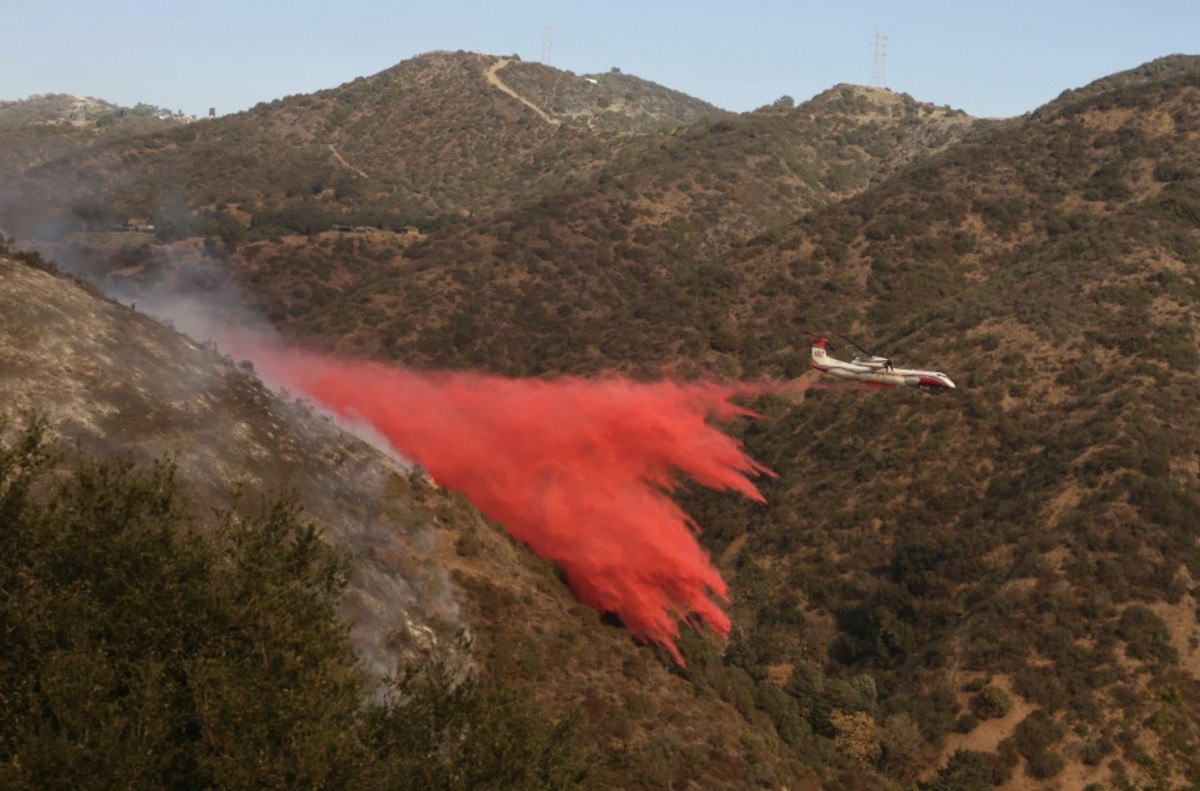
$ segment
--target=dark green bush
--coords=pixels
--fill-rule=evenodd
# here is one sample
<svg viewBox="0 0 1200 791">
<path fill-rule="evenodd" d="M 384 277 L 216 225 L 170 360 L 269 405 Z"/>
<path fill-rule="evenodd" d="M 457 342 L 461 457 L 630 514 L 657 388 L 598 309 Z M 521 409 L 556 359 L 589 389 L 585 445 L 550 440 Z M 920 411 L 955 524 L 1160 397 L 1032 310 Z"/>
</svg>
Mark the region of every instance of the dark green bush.
<svg viewBox="0 0 1200 791">
<path fill-rule="evenodd" d="M 921 791 L 990 791 L 994 784 L 993 780 L 996 766 L 993 757 L 977 751 L 959 749 L 952 754 L 943 768 L 930 780 L 920 784 Z"/>
<path fill-rule="evenodd" d="M 501 680 L 453 670 L 461 666 L 436 657 L 406 670 L 382 701 L 367 705 L 369 689 L 336 611 L 349 568 L 328 550 L 291 500 L 282 498 L 255 512 L 225 511 L 204 530 L 185 515 L 185 494 L 170 464 L 159 463 L 145 473 L 129 463 L 75 459 L 68 468 L 46 447 L 44 423 L 33 419 L 29 428 L 0 446 L 0 653 L 0 786 L 7 788 L 158 787 L 183 788 L 562 788 L 575 786 L 587 771 L 571 722 L 555 723 Z"/>
<path fill-rule="evenodd" d="M 1004 717 L 1011 708 L 1012 702 L 1010 697 L 1002 688 L 990 685 L 983 688 L 971 701 L 971 709 L 977 717 L 984 720 Z"/>
</svg>

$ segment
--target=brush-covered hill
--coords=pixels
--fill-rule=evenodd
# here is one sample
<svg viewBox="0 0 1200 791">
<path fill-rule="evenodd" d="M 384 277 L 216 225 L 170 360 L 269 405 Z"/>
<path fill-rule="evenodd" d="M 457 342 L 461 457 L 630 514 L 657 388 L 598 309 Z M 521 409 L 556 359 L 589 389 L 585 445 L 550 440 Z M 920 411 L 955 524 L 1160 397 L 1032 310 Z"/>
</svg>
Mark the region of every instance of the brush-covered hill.
<svg viewBox="0 0 1200 791">
<path fill-rule="evenodd" d="M 310 516 L 320 522 L 331 545 L 361 560 L 346 606 L 356 622 L 356 639 L 375 676 L 391 673 L 402 654 L 396 651 L 395 636 L 420 637 L 435 628 L 454 634 L 455 591 L 431 557 L 405 551 L 433 526 L 428 514 L 406 503 L 391 511 L 383 506 L 387 486 L 408 486 L 409 471 L 300 405 L 265 389 L 248 370 L 147 315 L 125 307 L 43 266 L 36 253 L 25 262 L 0 257 L 0 304 L 5 320 L 0 331 L 0 402 L 9 418 L 33 410 L 47 418 L 52 439 L 78 443 L 85 452 L 109 456 L 127 455 L 144 464 L 168 455 L 196 494 L 201 512 L 218 505 L 232 506 L 232 490 L 239 486 L 260 499 L 289 488 L 299 493 Z"/>
<path fill-rule="evenodd" d="M 132 108 L 122 107 L 100 99 L 64 94 L 45 94 L 14 101 L 0 101 L 0 131 L 4 144 L 0 151 L 0 179 L 11 177 L 36 166 L 81 150 L 101 140 L 106 141 L 143 134 L 178 125 L 181 120 L 152 105 L 140 104 Z"/>
<path fill-rule="evenodd" d="M 766 488 L 766 509 L 698 495 L 688 503 L 733 585 L 736 634 L 722 652 L 698 639 L 686 646 L 688 677 L 700 694 L 721 698 L 825 772 L 830 788 L 881 787 L 925 777 L 931 788 L 1117 785 L 1187 787 L 1200 780 L 1200 630 L 1195 579 L 1200 575 L 1200 436 L 1197 432 L 1200 312 L 1200 76 L 1194 59 L 1177 61 L 1159 77 L 1081 91 L 1045 111 L 991 126 L 848 197 L 688 268 L 689 244 L 660 253 L 642 206 L 627 198 L 602 212 L 600 172 L 594 190 L 502 219 L 495 234 L 435 233 L 308 325 L 333 342 L 371 350 L 428 362 L 540 373 L 606 368 L 708 370 L 751 376 L 796 376 L 807 366 L 805 328 L 847 332 L 908 364 L 945 370 L 961 388 L 939 398 L 911 392 L 810 391 L 803 397 L 764 405 L 765 417 L 745 430 L 749 450 L 781 476 Z M 677 220 L 663 208 L 659 230 Z"/>
<path fill-rule="evenodd" d="M 1086 88 L 1076 101 L 1060 99 L 1030 117 L 1008 121 L 927 160 L 855 198 L 808 216 L 789 228 L 757 238 L 730 257 L 731 265 L 753 273 L 740 296 L 747 334 L 767 333 L 790 316 L 846 328 L 868 321 L 881 342 L 878 327 L 903 342 L 902 319 L 982 290 L 1010 290 L 1003 307 L 1024 316 L 1043 310 L 1055 317 L 1078 311 L 1077 299 L 1065 299 L 1064 287 L 1072 278 L 1091 277 L 1098 287 L 1119 279 L 1106 268 L 1076 263 L 1097 256 L 1111 267 L 1119 260 L 1161 260 L 1188 255 L 1194 217 L 1196 115 L 1190 110 L 1200 58 L 1191 58 L 1192 71 L 1171 72 L 1163 79 L 1094 93 Z M 783 293 L 771 302 L 752 292 L 765 279 L 776 279 Z M 1047 326 L 1079 329 L 1077 322 L 1046 319 Z M 1058 285 L 1038 291 L 1048 277 Z"/>
<path fill-rule="evenodd" d="M 940 399 L 907 392 L 809 392 L 800 404 L 777 404 L 747 434 L 748 449 L 781 476 L 766 491 L 771 507 L 755 511 L 717 502 L 699 517 L 713 548 L 731 559 L 744 627 L 755 646 L 736 664 L 761 684 L 780 683 L 816 731 L 843 743 L 865 733 L 876 747 L 858 754 L 860 764 L 900 780 L 886 743 L 902 722 L 915 722 L 927 750 L 916 769 L 946 766 L 936 788 L 1031 787 L 1190 787 L 1200 779 L 1200 620 L 1200 431 L 1200 147 L 1200 62 L 1193 57 L 1152 78 L 1091 89 L 957 145 L 854 197 L 736 251 L 724 264 L 739 276 L 726 313 L 734 337 L 742 338 L 741 354 L 786 373 L 786 354 L 806 354 L 802 328 L 848 332 L 905 364 L 946 371 L 961 388 Z M 868 678 L 872 695 L 847 702 L 838 680 Z M 830 709 L 861 713 L 854 723 Z"/>
<path fill-rule="evenodd" d="M 1198 57 L 1191 55 L 1175 54 L 1158 58 L 1130 69 L 1112 74 L 1094 81 L 1085 86 L 1064 91 L 1057 99 L 1038 109 L 1039 116 L 1052 113 L 1060 106 L 1069 106 L 1079 101 L 1113 89 L 1134 87 L 1174 77 L 1183 77 L 1195 71 Z"/>
<path fill-rule="evenodd" d="M 0 250 L 0 481 L 0 514 L 15 518 L 26 447 L 19 430 L 30 423 L 30 408 L 45 417 L 55 454 L 81 453 L 110 465 L 170 459 L 181 495 L 157 476 L 146 490 L 127 476 L 88 478 L 46 507 L 49 520 L 70 501 L 136 521 L 136 530 L 111 519 L 97 534 L 72 534 L 38 554 L 5 532 L 6 566 L 25 587 L 0 590 L 0 616 L 7 619 L 17 595 L 37 598 L 27 582 L 47 572 L 75 587 L 74 609 L 54 614 L 67 636 L 36 635 L 6 619 L 19 640 L 50 640 L 18 666 L 1 650 L 6 693 L 47 683 L 100 666 L 69 654 L 112 617 L 107 675 L 90 677 L 91 687 L 57 686 L 9 702 L 22 716 L 5 719 L 1 776 L 13 787 L 35 786 L 48 770 L 68 785 L 80 766 L 117 778 L 150 753 L 126 756 L 129 744 L 175 744 L 182 752 L 218 753 L 203 765 L 177 764 L 178 777 L 232 777 L 258 770 L 256 782 L 286 786 L 300 778 L 341 777 L 355 787 L 428 787 L 444 768 L 449 785 L 544 788 L 585 787 L 658 788 L 692 783 L 708 788 L 742 788 L 749 783 L 814 789 L 816 780 L 799 756 L 725 700 L 700 696 L 664 653 L 636 643 L 625 630 L 577 603 L 552 565 L 538 561 L 456 494 L 446 492 L 291 400 L 264 387 L 251 371 L 143 313 L 125 307 L 56 272 L 37 256 Z M 128 595 L 150 595 L 164 607 L 179 602 L 173 628 L 203 634 L 223 617 L 205 596 L 242 607 L 236 621 L 221 628 L 231 642 L 258 638 L 247 660 L 273 680 L 251 674 L 242 682 L 219 675 L 235 657 L 218 652 L 178 666 L 193 690 L 241 696 L 236 724 L 210 720 L 231 701 L 154 703 L 175 686 L 153 673 L 158 642 L 130 666 L 121 658 L 125 637 L 160 615 L 104 608 Z M 134 579 L 132 594 L 120 569 L 159 569 L 174 580 L 173 551 L 200 551 L 159 528 L 175 515 L 175 497 L 201 533 L 233 538 L 230 578 L 247 590 L 190 571 L 186 584 Z M 355 661 L 335 651 L 347 628 L 360 666 L 375 684 L 416 656 L 451 662 L 449 678 L 422 664 L 431 685 L 410 678 L 399 709 L 384 709 L 359 722 L 345 706 Z M 315 561 L 303 528 L 292 537 L 293 511 L 257 511 L 285 486 L 292 490 L 325 541 L 346 560 L 349 586 L 338 600 L 343 623 L 323 623 L 319 645 L 302 642 L 314 627 L 313 601 L 296 601 L 300 586 L 328 597 L 343 567 Z M 80 730 L 89 722 L 164 722 L 190 722 L 205 744 L 148 731 L 110 743 Z M 46 698 L 52 708 L 73 700 L 74 714 L 48 720 L 38 739 L 56 739 L 58 761 L 47 760 L 43 741 L 26 740 L 43 715 L 26 704 Z M 94 563 L 77 569 L 70 553 L 46 566 L 46 553 L 70 550 L 71 542 L 95 542 Z M 444 716 L 437 730 L 425 730 L 423 716 L 403 705 L 432 706 Z M 454 691 L 445 683 L 472 667 L 478 681 Z M 67 510 L 61 524 L 86 531 L 89 517 Z M 170 766 L 154 766 L 146 776 L 169 777 Z M 257 757 L 220 769 L 248 749 Z M 305 745 L 320 754 L 288 759 Z M 156 538 L 141 544 L 143 526 Z M 108 557 L 127 559 L 108 570 Z"/>
<path fill-rule="evenodd" d="M 310 233 L 342 224 L 405 230 L 502 210 L 585 179 L 612 156 L 636 124 L 616 121 L 592 130 L 565 123 L 503 82 L 525 65 L 495 57 L 463 52 L 435 52 L 413 58 L 385 71 L 331 89 L 260 104 L 249 111 L 118 144 L 102 145 L 43 166 L 8 187 L 21 195 L 2 212 L 8 228 L 19 236 L 60 237 L 67 229 L 103 229 L 114 220 L 148 217 L 162 239 L 220 231 L 227 238 L 263 238 L 285 233 Z M 612 112 L 622 118 L 652 116 L 658 126 L 677 125 L 714 109 L 678 94 L 666 103 L 658 91 L 645 90 Z M 541 67 L 557 79 L 576 80 L 572 75 Z"/>
<path fill-rule="evenodd" d="M 42 94 L 15 101 L 0 101 L 0 128 L 8 130 L 18 127 L 36 124 L 52 125 L 92 126 L 102 119 L 116 114 L 121 108 L 109 102 L 95 98 L 64 94 Z"/>
<path fill-rule="evenodd" d="M 550 366 L 572 370 L 593 370 L 614 365 L 682 361 L 706 366 L 740 357 L 719 310 L 740 277 L 717 264 L 720 254 L 762 233 L 785 226 L 805 212 L 854 193 L 969 134 L 978 127 L 970 117 L 882 90 L 841 85 L 796 108 L 767 110 L 698 123 L 667 134 L 633 141 L 583 185 L 486 221 L 440 230 L 415 244 L 390 245 L 383 239 L 324 238 L 316 245 L 268 245 L 243 248 L 229 258 L 229 266 L 275 320 L 304 332 L 338 340 L 347 349 L 432 365 L 468 365 L 509 372 L 534 372 Z M 327 288 L 312 291 L 303 281 L 318 269 Z"/>
<path fill-rule="evenodd" d="M 506 599 L 494 568 L 466 584 L 486 622 L 519 631 L 492 644 L 520 678 L 536 679 L 589 714 L 593 732 L 639 756 L 604 782 L 785 784 L 796 758 L 819 770 L 828 788 L 1152 787 L 1187 788 L 1199 782 L 1200 437 L 1195 428 L 1200 357 L 1200 71 L 1193 57 L 1135 70 L 1138 79 L 1099 81 L 1026 117 L 982 126 L 959 138 L 965 119 L 916 106 L 862 89 L 836 89 L 822 98 L 851 116 L 824 122 L 821 108 L 778 106 L 645 139 L 623 137 L 626 147 L 571 189 L 403 243 L 369 234 L 333 234 L 229 249 L 189 242 L 210 266 L 228 267 L 288 331 L 311 334 L 329 345 L 411 362 L 537 374 L 603 369 L 702 371 L 763 378 L 796 378 L 808 367 L 804 330 L 847 332 L 904 364 L 946 371 L 960 386 L 949 394 L 814 389 L 757 405 L 765 414 L 743 432 L 750 452 L 777 473 L 764 508 L 697 493 L 685 503 L 731 584 L 735 628 L 728 645 L 693 634 L 684 640 L 688 669 L 670 675 L 630 644 L 606 656 L 594 630 L 546 627 L 527 614 L 575 606 L 530 591 L 560 585 L 546 569 L 530 571 L 538 582 Z M 856 180 L 840 191 L 820 180 L 832 172 L 827 159 L 783 156 L 801 146 L 787 129 L 827 143 Z M 578 685 L 619 660 L 622 676 L 648 686 L 604 685 L 589 699 Z M 492 557 L 455 538 L 454 565 Z M 665 704 L 684 679 L 696 702 Z"/>
</svg>

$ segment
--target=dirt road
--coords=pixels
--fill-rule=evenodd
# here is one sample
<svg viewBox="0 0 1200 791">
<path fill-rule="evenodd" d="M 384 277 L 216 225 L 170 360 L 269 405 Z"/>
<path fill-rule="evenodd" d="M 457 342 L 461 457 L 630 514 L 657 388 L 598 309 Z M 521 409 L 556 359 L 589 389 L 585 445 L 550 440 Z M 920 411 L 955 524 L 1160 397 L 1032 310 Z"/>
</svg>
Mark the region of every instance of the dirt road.
<svg viewBox="0 0 1200 791">
<path fill-rule="evenodd" d="M 524 104 L 535 112 L 546 122 L 556 127 L 562 122 L 550 116 L 534 103 L 523 97 L 500 80 L 497 73 L 511 61 L 507 58 L 499 58 L 485 73 L 486 80 L 495 87 Z"/>
</svg>

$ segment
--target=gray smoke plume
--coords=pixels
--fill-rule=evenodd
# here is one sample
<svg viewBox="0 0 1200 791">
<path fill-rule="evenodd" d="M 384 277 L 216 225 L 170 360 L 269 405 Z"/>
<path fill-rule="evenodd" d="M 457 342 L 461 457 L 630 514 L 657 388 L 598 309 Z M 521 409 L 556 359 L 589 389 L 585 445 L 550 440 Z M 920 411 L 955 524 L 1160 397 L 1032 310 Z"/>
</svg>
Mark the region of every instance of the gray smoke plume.
<svg viewBox="0 0 1200 791">
<path fill-rule="evenodd" d="M 216 259 L 199 265 L 172 260 L 161 248 L 152 250 L 137 273 L 113 273 L 78 247 L 38 244 L 62 269 L 92 283 L 121 305 L 101 300 L 63 280 L 7 262 L 0 262 L 0 342 L 21 363 L 18 374 L 0 382 L 0 403 L 40 405 L 62 435 L 98 452 L 132 451 L 139 457 L 173 456 L 183 477 L 208 499 L 239 486 L 251 495 L 288 489 L 297 492 L 308 516 L 320 524 L 327 542 L 352 558 L 355 569 L 345 603 L 354 641 L 366 665 L 379 679 L 394 671 L 399 660 L 461 630 L 457 590 L 437 558 L 440 533 L 421 500 L 438 495 L 382 437 L 360 425 L 346 424 L 255 377 L 251 366 L 221 354 L 234 334 L 277 345 L 284 341 L 249 304 Z"/>
</svg>

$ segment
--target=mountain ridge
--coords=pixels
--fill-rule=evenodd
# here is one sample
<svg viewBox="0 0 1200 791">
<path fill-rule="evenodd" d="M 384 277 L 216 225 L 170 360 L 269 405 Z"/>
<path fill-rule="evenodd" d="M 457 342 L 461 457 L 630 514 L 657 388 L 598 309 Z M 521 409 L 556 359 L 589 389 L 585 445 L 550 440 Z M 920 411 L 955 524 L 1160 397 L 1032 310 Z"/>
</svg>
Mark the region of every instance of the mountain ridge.
<svg viewBox="0 0 1200 791">
<path fill-rule="evenodd" d="M 404 230 L 408 226 L 460 220 L 477 212 L 492 212 L 567 186 L 606 160 L 628 131 L 619 122 L 600 129 L 567 127 L 559 132 L 487 82 L 485 75 L 497 58 L 459 51 L 429 53 L 331 89 L 260 103 L 250 110 L 164 133 L 74 154 L 13 185 L 40 214 L 58 213 L 66 226 L 85 226 L 90 214 L 80 216 L 80 204 L 110 211 L 105 221 L 173 212 L 179 235 L 187 235 L 201 228 L 192 214 L 205 210 L 263 235 L 288 230 L 304 232 L 316 222 L 324 230 L 339 222 Z M 24 238 L 32 231 L 19 206 L 9 205 L 9 230 Z M 53 181 L 58 189 L 40 195 L 37 185 Z M 657 106 L 691 106 L 681 99 Z"/>
</svg>

